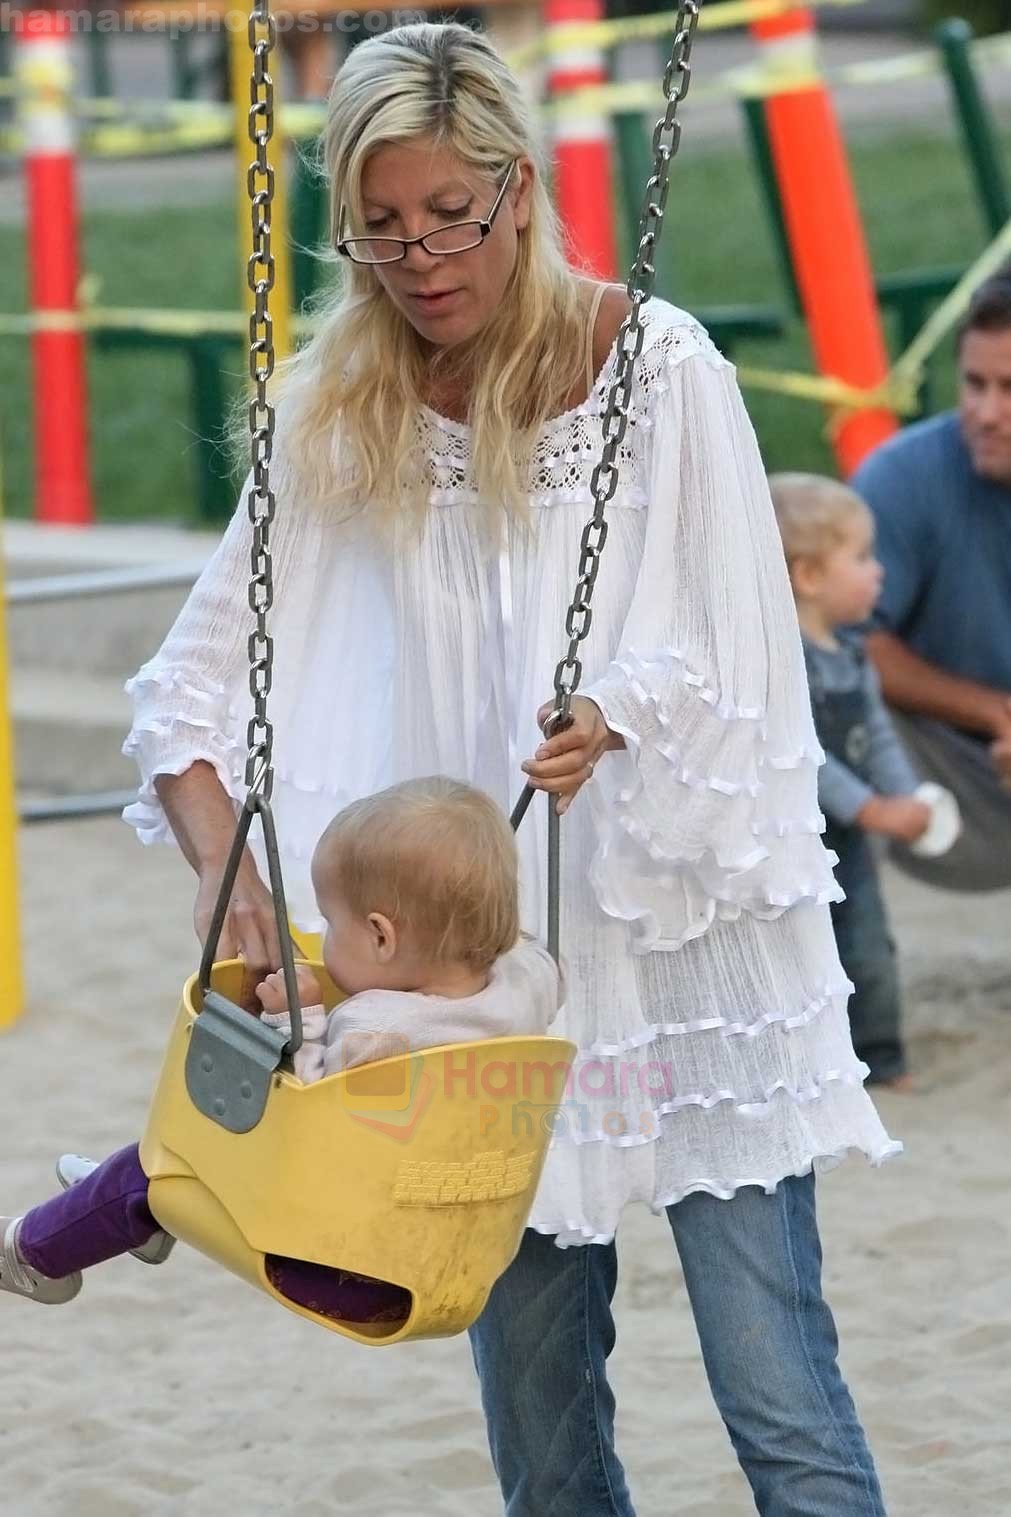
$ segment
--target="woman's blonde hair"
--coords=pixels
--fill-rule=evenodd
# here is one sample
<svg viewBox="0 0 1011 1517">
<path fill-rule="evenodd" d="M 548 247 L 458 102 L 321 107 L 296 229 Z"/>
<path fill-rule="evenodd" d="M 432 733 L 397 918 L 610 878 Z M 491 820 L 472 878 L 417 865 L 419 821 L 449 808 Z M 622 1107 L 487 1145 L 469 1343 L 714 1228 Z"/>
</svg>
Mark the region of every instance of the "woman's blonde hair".
<svg viewBox="0 0 1011 1517">
<path fill-rule="evenodd" d="M 782 472 L 769 476 L 770 491 L 788 565 L 799 558 L 819 559 L 845 540 L 848 529 L 856 520 L 869 518 L 871 514 L 864 500 L 847 486 L 830 478 L 802 472 Z"/>
<path fill-rule="evenodd" d="M 405 781 L 342 809 L 325 831 L 314 856 L 313 874 L 323 906 L 328 890 L 335 888 L 354 916 L 362 918 L 379 911 L 410 936 L 417 950 L 437 961 L 461 963 L 483 970 L 516 944 L 519 931 L 518 900 L 518 860 L 513 831 L 503 812 L 486 794 L 468 785 L 439 776 Z"/>
<path fill-rule="evenodd" d="M 419 452 L 416 413 L 425 400 L 425 375 L 464 375 L 467 379 L 472 466 L 480 499 L 524 518 L 527 511 L 527 469 L 533 441 L 546 420 L 564 409 L 582 374 L 585 313 L 576 278 L 566 261 L 560 225 L 548 194 L 534 117 L 511 70 L 485 37 L 457 23 L 425 23 L 394 28 L 357 46 L 333 80 L 322 147 L 330 190 L 333 237 L 341 203 L 354 223 L 362 214 L 362 173 L 369 156 L 383 144 L 427 140 L 450 151 L 491 185 L 500 183 L 512 161 L 527 156 L 536 164 L 528 225 L 518 233 L 517 263 L 500 307 L 475 338 L 426 358 L 418 333 L 388 297 L 372 267 L 347 263 L 343 288 L 329 295 L 318 311 L 319 327 L 312 339 L 282 370 L 279 393 L 286 410 L 284 434 L 300 500 L 348 513 L 367 504 L 387 523 L 406 517 L 419 526 L 427 509 L 426 459 Z"/>
</svg>

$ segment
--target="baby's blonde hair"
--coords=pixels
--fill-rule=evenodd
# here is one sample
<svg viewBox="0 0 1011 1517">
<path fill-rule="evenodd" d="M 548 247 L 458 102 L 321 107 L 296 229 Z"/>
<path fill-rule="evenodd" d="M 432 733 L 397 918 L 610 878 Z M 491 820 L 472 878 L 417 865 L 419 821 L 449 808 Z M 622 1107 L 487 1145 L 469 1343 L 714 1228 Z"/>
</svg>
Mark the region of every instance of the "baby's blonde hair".
<svg viewBox="0 0 1011 1517">
<path fill-rule="evenodd" d="M 800 558 L 820 559 L 845 540 L 848 527 L 858 519 L 866 519 L 870 514 L 868 506 L 853 490 L 831 478 L 803 472 L 782 472 L 769 476 L 769 487 L 788 565 Z"/>
<path fill-rule="evenodd" d="M 519 931 L 517 849 L 509 821 L 488 795 L 466 784 L 440 776 L 409 780 L 357 801 L 340 812 L 328 826 L 316 849 L 312 871 L 321 897 L 336 889 L 354 916 L 363 918 L 378 910 L 410 936 L 417 950 L 436 961 L 459 963 L 483 970 L 516 944 Z"/>
</svg>

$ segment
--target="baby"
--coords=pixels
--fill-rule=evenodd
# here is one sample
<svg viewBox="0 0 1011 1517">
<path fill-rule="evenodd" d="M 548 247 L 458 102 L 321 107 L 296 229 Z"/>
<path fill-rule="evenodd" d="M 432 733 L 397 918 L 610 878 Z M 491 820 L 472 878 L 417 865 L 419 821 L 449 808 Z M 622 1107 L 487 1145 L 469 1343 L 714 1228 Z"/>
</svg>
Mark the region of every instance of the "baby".
<svg viewBox="0 0 1011 1517">
<path fill-rule="evenodd" d="M 913 844 L 926 832 L 932 810 L 915 795 L 919 781 L 896 734 L 882 698 L 876 675 L 853 625 L 868 620 L 881 590 L 882 569 L 873 552 L 873 517 L 864 502 L 848 488 L 827 478 L 797 472 L 772 475 L 770 488 L 787 559 L 802 634 L 816 728 L 827 759 L 819 774 L 819 801 L 828 821 L 824 842 L 840 856 L 836 874 L 847 898 L 831 907 L 841 961 L 855 988 L 848 1005 L 854 1049 L 870 1068 L 869 1082 L 904 1089 L 910 1086 L 900 1028 L 901 1006 L 897 964 L 869 835 L 878 834 Z"/>
<path fill-rule="evenodd" d="M 544 1032 L 561 1004 L 561 978 L 547 950 L 518 929 L 518 870 L 515 843 L 507 818 L 488 797 L 467 785 L 438 777 L 405 782 L 345 808 L 328 826 L 314 852 L 311 877 L 326 928 L 321 958 L 332 979 L 349 997 L 326 1015 L 319 984 L 307 966 L 298 966 L 299 1001 L 303 1004 L 304 1043 L 295 1056 L 295 1073 L 305 1084 L 373 1060 L 428 1046 Z M 162 1263 L 172 1245 L 147 1206 L 148 1185 L 134 1144 L 100 1163 L 65 1155 L 57 1169 L 66 1191 L 19 1217 L 0 1218 L 0 1289 L 46 1304 L 61 1304 L 78 1294 L 82 1269 L 128 1251 L 151 1263 Z M 320 1266 L 268 1256 L 267 1273 L 281 1293 L 301 1304 L 351 1322 L 404 1317 L 410 1306 L 409 1294 L 396 1286 Z M 282 974 L 273 972 L 257 988 L 265 1022 L 287 1029 L 289 1021 Z"/>
</svg>

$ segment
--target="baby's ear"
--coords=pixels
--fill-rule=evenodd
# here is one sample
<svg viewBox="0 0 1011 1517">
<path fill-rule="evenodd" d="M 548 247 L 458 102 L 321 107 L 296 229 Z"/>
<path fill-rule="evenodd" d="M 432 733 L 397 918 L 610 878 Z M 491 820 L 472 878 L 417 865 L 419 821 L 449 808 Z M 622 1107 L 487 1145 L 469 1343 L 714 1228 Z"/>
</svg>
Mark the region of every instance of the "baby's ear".
<svg viewBox="0 0 1011 1517">
<path fill-rule="evenodd" d="M 378 961 L 387 964 L 397 951 L 397 939 L 396 930 L 391 920 L 381 913 L 371 913 L 366 921 L 372 934 L 373 950 Z"/>
</svg>

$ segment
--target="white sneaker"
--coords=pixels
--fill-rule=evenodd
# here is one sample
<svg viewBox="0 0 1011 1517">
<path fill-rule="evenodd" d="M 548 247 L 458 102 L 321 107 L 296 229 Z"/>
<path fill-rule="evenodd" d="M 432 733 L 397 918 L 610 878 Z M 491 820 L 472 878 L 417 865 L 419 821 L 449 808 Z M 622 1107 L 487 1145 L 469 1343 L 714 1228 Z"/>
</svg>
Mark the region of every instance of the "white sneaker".
<svg viewBox="0 0 1011 1517">
<path fill-rule="evenodd" d="M 16 1294 L 41 1304 L 62 1304 L 74 1298 L 81 1289 L 83 1275 L 78 1271 L 60 1278 L 52 1278 L 42 1275 L 28 1266 L 22 1258 L 16 1242 L 22 1217 L 0 1217 L 0 1290 Z"/>
<path fill-rule="evenodd" d="M 68 1189 L 91 1174 L 98 1166 L 98 1162 L 77 1154 L 63 1154 L 58 1160 L 56 1166 L 57 1177 L 63 1189 Z M 130 1251 L 133 1257 L 149 1265 L 157 1265 L 167 1261 L 177 1239 L 160 1229 L 145 1243 Z"/>
</svg>

